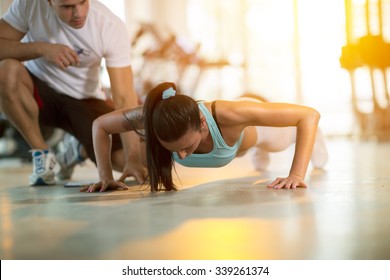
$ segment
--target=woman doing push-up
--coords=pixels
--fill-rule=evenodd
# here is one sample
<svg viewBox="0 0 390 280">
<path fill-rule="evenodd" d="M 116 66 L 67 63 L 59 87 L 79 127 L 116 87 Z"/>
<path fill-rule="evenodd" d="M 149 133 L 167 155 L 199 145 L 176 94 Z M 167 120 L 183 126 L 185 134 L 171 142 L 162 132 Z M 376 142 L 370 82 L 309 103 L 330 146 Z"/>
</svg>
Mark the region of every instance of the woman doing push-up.
<svg viewBox="0 0 390 280">
<path fill-rule="evenodd" d="M 304 179 L 310 160 L 315 168 L 322 168 L 327 160 L 327 152 L 321 135 L 318 130 L 320 115 L 317 111 L 309 107 L 283 103 L 262 102 L 254 99 L 247 99 L 235 101 L 218 100 L 211 102 L 196 101 L 190 97 L 177 92 L 175 84 L 166 82 L 160 84 L 151 90 L 147 97 L 144 105 L 134 109 L 125 109 L 112 112 L 97 118 L 93 125 L 94 149 L 96 156 L 99 175 L 99 182 L 86 186 L 81 190 L 86 192 L 104 191 L 108 189 L 128 189 L 123 182 L 127 174 L 123 174 L 120 180 L 114 180 L 110 158 L 111 134 L 122 133 L 130 131 L 136 131 L 144 141 L 144 145 L 146 158 L 145 163 L 148 171 L 151 191 L 168 190 L 177 190 L 171 174 L 175 162 L 190 167 L 221 167 L 231 162 L 235 157 L 243 155 L 251 148 L 256 148 L 255 165 L 258 170 L 265 169 L 269 159 L 268 153 L 284 150 L 295 142 L 295 151 L 290 171 L 287 177 L 277 178 L 267 186 L 278 189 L 282 188 L 293 189 L 306 186 Z"/>
</svg>

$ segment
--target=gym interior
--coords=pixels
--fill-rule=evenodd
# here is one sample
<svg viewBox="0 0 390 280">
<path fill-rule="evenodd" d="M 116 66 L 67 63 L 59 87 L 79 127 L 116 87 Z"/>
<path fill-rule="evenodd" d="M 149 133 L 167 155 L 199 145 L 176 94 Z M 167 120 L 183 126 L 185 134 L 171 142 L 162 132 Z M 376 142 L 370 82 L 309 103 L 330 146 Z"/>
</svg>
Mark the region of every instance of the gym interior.
<svg viewBox="0 0 390 280">
<path fill-rule="evenodd" d="M 259 95 L 271 101 L 296 103 L 313 107 L 321 113 L 320 125 L 326 142 L 328 161 L 324 169 L 309 167 L 305 179 L 308 187 L 290 190 L 266 188 L 274 178 L 288 175 L 295 146 L 273 154 L 266 170 L 259 173 L 253 166 L 251 153 L 235 159 L 227 166 L 215 169 L 192 168 L 176 165 L 175 180 L 179 191 L 151 193 L 147 185 L 140 185 L 130 177 L 127 182 L 129 190 L 100 193 L 82 193 L 79 185 L 98 181 L 96 165 L 89 161 L 77 166 L 71 181 L 48 187 L 30 187 L 28 183 L 31 167 L 29 148 L 15 129 L 1 116 L 0 147 L 0 259 L 5 260 L 292 260 L 388 260 L 390 256 L 390 221 L 387 217 L 390 213 L 390 71 L 390 0 L 333 0 L 329 1 L 285 0 L 262 1 L 254 0 L 103 0 L 105 4 L 126 22 L 133 51 L 132 56 L 135 88 L 142 101 L 152 84 L 161 81 L 173 81 L 186 93 L 199 100 L 234 99 L 245 93 Z M 49 130 L 47 137 L 54 147 L 63 136 L 62 131 Z M 1 15 L 7 10 L 12 0 L 0 0 Z M 110 92 L 106 73 L 102 71 L 102 85 Z"/>
</svg>

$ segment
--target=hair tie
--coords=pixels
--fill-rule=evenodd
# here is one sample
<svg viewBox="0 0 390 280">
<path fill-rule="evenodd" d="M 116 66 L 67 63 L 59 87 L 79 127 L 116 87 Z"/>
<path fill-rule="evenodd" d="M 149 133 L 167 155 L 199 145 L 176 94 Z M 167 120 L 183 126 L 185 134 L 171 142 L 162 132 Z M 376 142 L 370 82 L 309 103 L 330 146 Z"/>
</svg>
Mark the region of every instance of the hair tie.
<svg viewBox="0 0 390 280">
<path fill-rule="evenodd" d="M 169 99 L 171 97 L 175 96 L 176 92 L 172 87 L 169 88 L 163 91 L 162 95 L 162 99 Z"/>
</svg>

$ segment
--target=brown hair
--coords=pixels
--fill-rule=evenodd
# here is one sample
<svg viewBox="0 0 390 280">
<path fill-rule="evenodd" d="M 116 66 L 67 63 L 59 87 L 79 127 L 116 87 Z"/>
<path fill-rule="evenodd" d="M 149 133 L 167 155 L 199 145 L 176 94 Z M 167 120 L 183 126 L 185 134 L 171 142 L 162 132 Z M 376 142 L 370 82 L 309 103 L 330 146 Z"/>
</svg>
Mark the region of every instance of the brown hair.
<svg viewBox="0 0 390 280">
<path fill-rule="evenodd" d="M 144 106 L 144 121 L 147 157 L 148 171 L 150 179 L 150 183 L 152 192 L 159 191 L 163 186 L 167 191 L 176 190 L 172 177 L 172 169 L 174 165 L 174 161 L 171 152 L 164 148 L 159 141 L 160 139 L 166 142 L 171 142 L 180 139 L 189 129 L 200 130 L 200 120 L 198 104 L 195 100 L 188 96 L 177 93 L 176 85 L 172 83 L 166 82 L 160 84 L 151 90 L 146 99 Z M 176 93 L 175 95 L 165 99 L 162 98 L 164 91 L 172 88 Z"/>
</svg>

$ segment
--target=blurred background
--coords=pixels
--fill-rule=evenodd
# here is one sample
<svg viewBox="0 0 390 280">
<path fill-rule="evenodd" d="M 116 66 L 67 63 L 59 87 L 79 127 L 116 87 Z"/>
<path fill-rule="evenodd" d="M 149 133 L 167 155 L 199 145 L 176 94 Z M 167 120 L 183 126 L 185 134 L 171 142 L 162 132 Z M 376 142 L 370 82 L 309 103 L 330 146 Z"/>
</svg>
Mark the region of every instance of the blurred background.
<svg viewBox="0 0 390 280">
<path fill-rule="evenodd" d="M 137 92 L 142 99 L 151 86 L 162 81 L 176 81 L 182 92 L 198 99 L 234 99 L 245 92 L 260 95 L 271 101 L 296 103 L 314 107 L 322 114 L 321 127 L 326 137 L 347 137 L 362 140 L 387 141 L 390 137 L 389 75 L 390 55 L 390 0 L 181 0 L 100 0 L 126 22 L 133 47 L 133 64 Z M 0 6 L 2 15 L 13 0 L 2 0 Z M 103 84 L 109 90 L 106 73 L 102 70 Z"/>
</svg>

